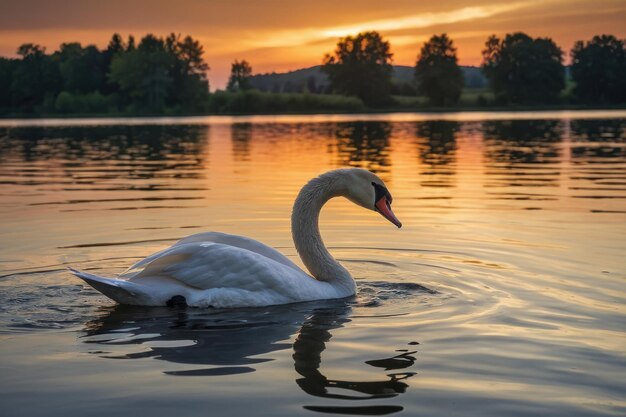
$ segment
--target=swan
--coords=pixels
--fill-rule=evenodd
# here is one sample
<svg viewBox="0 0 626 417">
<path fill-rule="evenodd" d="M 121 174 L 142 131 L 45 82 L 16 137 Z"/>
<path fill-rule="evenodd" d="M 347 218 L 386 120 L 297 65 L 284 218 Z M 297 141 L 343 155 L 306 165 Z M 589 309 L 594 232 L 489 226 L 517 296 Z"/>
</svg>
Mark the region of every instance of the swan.
<svg viewBox="0 0 626 417">
<path fill-rule="evenodd" d="M 364 208 L 378 212 L 400 229 L 401 223 L 391 209 L 392 197 L 383 181 L 372 172 L 357 167 L 329 171 L 311 180 L 301 189 L 294 203 L 291 219 L 292 235 L 298 253 L 311 276 L 277 250 L 250 238 L 216 232 L 199 233 L 182 239 L 173 245 L 138 262 L 116 278 L 108 278 L 69 268 L 72 273 L 106 296 L 121 304 L 150 306 L 181 305 L 222 308 L 256 307 L 326 299 L 344 298 L 355 294 L 356 284 L 349 272 L 330 255 L 321 238 L 318 223 L 320 210 L 329 199 L 341 196 Z"/>
</svg>

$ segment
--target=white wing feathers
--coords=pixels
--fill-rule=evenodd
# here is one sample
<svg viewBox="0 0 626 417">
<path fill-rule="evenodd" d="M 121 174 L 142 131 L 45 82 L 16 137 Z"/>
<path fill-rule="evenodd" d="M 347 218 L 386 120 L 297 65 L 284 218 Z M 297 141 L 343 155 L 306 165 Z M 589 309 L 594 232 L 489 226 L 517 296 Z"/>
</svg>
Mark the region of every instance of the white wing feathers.
<svg viewBox="0 0 626 417">
<path fill-rule="evenodd" d="M 297 299 L 312 290 L 308 284 L 320 284 L 279 252 L 254 240 L 241 237 L 216 233 L 204 233 L 181 240 L 171 247 L 155 254 L 137 263 L 126 272 L 120 276 L 138 284 L 145 280 L 151 280 L 157 277 L 175 280 L 186 286 L 202 290 L 231 288 L 256 293 L 272 294 Z"/>
<path fill-rule="evenodd" d="M 278 251 L 252 239 L 219 233 L 203 233 L 188 237 L 168 248 L 139 261 L 117 279 L 98 277 L 78 271 L 72 272 L 106 295 L 121 303 L 143 305 L 164 305 L 174 295 L 183 295 L 189 305 L 204 307 L 208 306 L 221 307 L 258 306 L 331 298 L 337 298 L 339 292 L 328 283 L 314 279 Z"/>
<path fill-rule="evenodd" d="M 255 240 L 240 236 L 216 232 L 208 232 L 192 235 L 180 240 L 171 247 L 149 256 L 131 266 L 131 267 L 119 276 L 123 278 L 129 279 L 137 275 L 147 265 L 160 258 L 171 251 L 174 247 L 191 243 L 210 243 L 208 242 L 218 243 L 254 252 L 304 273 L 298 266 L 277 250 Z"/>
</svg>

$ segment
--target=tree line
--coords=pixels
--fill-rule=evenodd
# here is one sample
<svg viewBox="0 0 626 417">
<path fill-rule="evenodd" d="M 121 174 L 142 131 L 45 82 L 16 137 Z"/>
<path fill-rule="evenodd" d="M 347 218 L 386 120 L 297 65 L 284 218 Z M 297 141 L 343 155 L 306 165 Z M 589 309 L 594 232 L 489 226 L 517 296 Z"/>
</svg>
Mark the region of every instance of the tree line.
<svg viewBox="0 0 626 417">
<path fill-rule="evenodd" d="M 488 38 L 482 52 L 483 60 L 481 68 L 495 97 L 496 104 L 552 104 L 559 102 L 559 96 L 566 86 L 564 59 L 564 53 L 551 38 L 533 38 L 523 33 L 512 33 L 501 39 L 494 35 Z M 378 32 L 365 32 L 353 37 L 349 36 L 340 40 L 334 53 L 325 56 L 323 69 L 328 75 L 334 91 L 360 97 L 368 106 L 387 105 L 391 100 L 392 55 L 389 42 L 385 41 Z M 571 52 L 571 77 L 575 85 L 573 92 L 574 99 L 579 103 L 590 104 L 626 103 L 626 43 L 611 35 L 594 36 L 589 42 L 577 41 Z M 458 102 L 464 86 L 462 73 L 458 64 L 457 51 L 452 40 L 445 34 L 432 36 L 420 49 L 415 66 L 415 81 L 418 93 L 427 97 L 432 105 L 439 106 L 453 105 Z"/>
<path fill-rule="evenodd" d="M 34 44 L 22 44 L 17 51 L 18 59 L 0 58 L 0 112 L 45 113 L 103 113 L 123 111 L 149 113 L 161 113 L 167 108 L 187 112 L 202 111 L 209 92 L 207 73 L 209 67 L 203 57 L 204 52 L 201 44 L 189 36 L 183 37 L 173 33 L 164 38 L 149 34 L 136 43 L 134 37 L 130 36 L 125 40 L 118 34 L 113 35 L 106 49 L 100 50 L 94 45 L 83 46 L 79 43 L 63 43 L 58 50 L 51 54 L 46 54 L 45 48 Z"/>
<path fill-rule="evenodd" d="M 35 44 L 23 44 L 17 49 L 18 59 L 0 58 L 0 114 L 14 113 L 162 113 L 181 114 L 188 113 L 264 111 L 289 111 L 292 103 L 301 110 L 325 109 L 329 111 L 360 108 L 359 101 L 368 107 L 394 107 L 392 76 L 392 54 L 390 44 L 379 33 L 372 31 L 340 39 L 334 52 L 324 56 L 322 70 L 328 77 L 331 87 L 325 90 L 335 95 L 344 95 L 356 99 L 316 99 L 284 95 L 264 96 L 260 93 L 251 93 L 252 66 L 245 60 L 233 62 L 226 92 L 209 93 L 208 67 L 202 45 L 191 37 L 172 34 L 162 38 L 148 33 L 137 43 L 132 35 L 126 39 L 115 33 L 105 49 L 101 50 L 93 45 L 83 46 L 79 43 L 63 43 L 57 51 L 47 55 L 45 48 Z M 549 38 L 534 38 L 522 33 L 511 33 L 502 38 L 489 36 L 482 52 L 483 61 L 481 67 L 497 105 L 518 104 L 530 105 L 558 103 L 566 86 L 564 52 Z M 573 84 L 570 101 L 582 104 L 613 104 L 626 102 L 626 43 L 612 35 L 599 35 L 589 40 L 576 42 L 570 53 L 571 63 L 569 70 Z M 453 41 L 445 34 L 433 35 L 419 50 L 414 69 L 414 83 L 406 91 L 427 97 L 432 106 L 451 106 L 457 104 L 465 85 Z"/>
</svg>

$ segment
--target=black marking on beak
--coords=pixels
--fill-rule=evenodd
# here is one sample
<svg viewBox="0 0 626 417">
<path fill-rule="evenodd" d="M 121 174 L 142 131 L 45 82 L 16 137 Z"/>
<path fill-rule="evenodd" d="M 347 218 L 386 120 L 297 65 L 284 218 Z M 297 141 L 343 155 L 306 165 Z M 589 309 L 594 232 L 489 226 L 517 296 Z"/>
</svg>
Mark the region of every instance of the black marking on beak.
<svg viewBox="0 0 626 417">
<path fill-rule="evenodd" d="M 383 186 L 372 181 L 375 191 L 375 196 L 374 209 L 382 215 L 388 220 L 399 228 L 403 227 L 401 223 L 397 218 L 393 212 L 391 208 L 392 197 L 388 190 Z"/>
<path fill-rule="evenodd" d="M 393 199 L 390 193 L 387 188 L 381 185 L 374 182 L 370 183 L 374 186 L 375 192 L 375 199 L 374 204 L 376 204 L 381 198 L 385 197 L 388 203 L 391 204 L 393 200 Z"/>
</svg>

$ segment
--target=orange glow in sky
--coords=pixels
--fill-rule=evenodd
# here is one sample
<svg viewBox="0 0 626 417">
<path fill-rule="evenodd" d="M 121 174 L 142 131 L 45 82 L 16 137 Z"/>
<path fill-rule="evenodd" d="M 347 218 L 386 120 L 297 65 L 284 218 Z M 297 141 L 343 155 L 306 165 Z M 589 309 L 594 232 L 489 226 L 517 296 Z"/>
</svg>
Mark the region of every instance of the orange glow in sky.
<svg viewBox="0 0 626 417">
<path fill-rule="evenodd" d="M 235 2 L 181 0 L 174 2 L 159 0 L 112 0 L 105 2 L 79 1 L 22 0 L 0 4 L 0 56 L 14 56 L 18 45 L 28 42 L 41 44 L 51 52 L 63 42 L 75 41 L 105 47 L 114 31 L 139 38 L 147 33 L 166 35 L 171 32 L 188 34 L 201 41 L 205 48 L 205 58 L 211 67 L 209 74 L 212 89 L 225 87 L 233 59 L 245 59 L 250 62 L 255 73 L 288 71 L 320 64 L 324 54 L 332 51 L 339 37 L 369 30 L 378 30 L 391 43 L 395 65 L 413 65 L 421 44 L 435 33 L 447 32 L 457 47 L 460 64 L 479 65 L 485 39 L 492 34 L 502 35 L 508 32 L 523 31 L 533 36 L 552 37 L 567 54 L 575 41 L 589 39 L 596 34 L 608 33 L 626 39 L 626 1 L 620 0 L 524 0 L 509 2 L 501 0 L 482 0 L 471 2 L 461 0 L 439 1 L 392 0 L 388 1 L 367 0 L 356 2 L 281 0 L 252 1 L 242 0 Z"/>
</svg>

